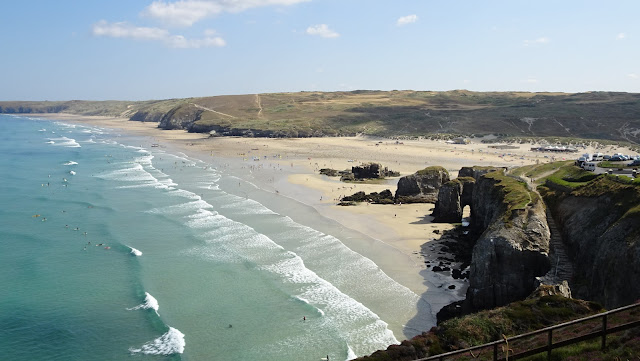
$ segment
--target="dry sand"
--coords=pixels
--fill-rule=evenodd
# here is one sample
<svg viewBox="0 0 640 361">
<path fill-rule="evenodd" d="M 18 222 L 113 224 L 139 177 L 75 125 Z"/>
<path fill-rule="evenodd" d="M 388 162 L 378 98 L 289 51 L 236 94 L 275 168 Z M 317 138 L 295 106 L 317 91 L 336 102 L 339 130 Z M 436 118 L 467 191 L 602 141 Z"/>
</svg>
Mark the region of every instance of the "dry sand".
<svg viewBox="0 0 640 361">
<path fill-rule="evenodd" d="M 427 300 L 436 312 L 442 305 L 464 297 L 467 282 L 451 279 L 427 270 L 425 260 L 435 260 L 434 246 L 442 231 L 454 227 L 449 224 L 432 224 L 430 215 L 434 204 L 372 205 L 363 204 L 344 208 L 336 205 L 338 198 L 360 191 L 370 192 L 388 189 L 395 193 L 398 178 L 388 179 L 379 184 L 350 184 L 317 173 L 320 168 L 346 169 L 367 162 L 377 162 L 406 176 L 428 166 L 439 165 L 445 167 L 454 178 L 462 166 L 483 165 L 510 167 L 549 161 L 576 158 L 576 154 L 558 154 L 530 152 L 531 144 L 524 144 L 515 149 L 494 150 L 487 144 L 476 142 L 466 145 L 453 145 L 441 141 L 413 140 L 396 141 L 366 137 L 279 139 L 224 137 L 209 138 L 207 134 L 189 133 L 179 130 L 159 130 L 156 123 L 144 123 L 115 118 L 78 116 L 61 114 L 46 114 L 41 117 L 86 123 L 96 126 L 119 129 L 126 133 L 150 137 L 161 146 L 171 147 L 205 159 L 211 156 L 245 163 L 247 167 L 256 170 L 287 168 L 286 176 L 277 177 L 278 172 L 270 172 L 268 185 L 273 191 L 313 207 L 322 215 L 384 243 L 406 255 L 412 262 L 402 267 L 402 276 L 389 272 L 396 280 Z M 443 291 L 428 298 L 428 288 L 436 285 L 441 288 L 445 283 L 456 285 L 456 292 L 445 297 Z M 385 254 L 377 254 L 373 259 L 383 259 Z M 593 148 L 583 152 L 595 152 Z M 386 265 L 396 269 L 398 265 Z"/>
</svg>

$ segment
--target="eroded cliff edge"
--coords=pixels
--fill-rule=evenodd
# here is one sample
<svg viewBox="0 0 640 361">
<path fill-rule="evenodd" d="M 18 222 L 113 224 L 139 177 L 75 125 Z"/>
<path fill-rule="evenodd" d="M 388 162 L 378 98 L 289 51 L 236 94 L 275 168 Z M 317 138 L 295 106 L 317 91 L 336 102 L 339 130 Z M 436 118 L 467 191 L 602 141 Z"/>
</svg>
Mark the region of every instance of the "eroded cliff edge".
<svg viewBox="0 0 640 361">
<path fill-rule="evenodd" d="M 630 183 L 611 176 L 603 175 L 575 189 L 559 187 L 549 182 L 540 189 L 561 231 L 574 265 L 574 277 L 570 285 L 574 297 L 595 301 L 603 304 L 607 308 L 614 308 L 632 303 L 640 299 L 640 205 L 640 184 Z"/>
</svg>

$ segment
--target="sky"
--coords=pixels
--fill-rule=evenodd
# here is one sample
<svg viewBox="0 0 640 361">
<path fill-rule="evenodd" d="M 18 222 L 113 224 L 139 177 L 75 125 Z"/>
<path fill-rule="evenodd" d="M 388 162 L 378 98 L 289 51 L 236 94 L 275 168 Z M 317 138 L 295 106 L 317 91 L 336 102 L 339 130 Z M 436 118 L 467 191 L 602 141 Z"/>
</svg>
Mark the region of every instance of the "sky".
<svg viewBox="0 0 640 361">
<path fill-rule="evenodd" d="M 0 6 L 0 100 L 142 100 L 276 92 L 374 90 L 442 90 L 465 89 L 476 91 L 560 91 L 564 92 L 605 91 L 640 92 L 640 1 L 545 0 L 527 1 L 521 0 L 227 0 L 4 0 Z"/>
</svg>

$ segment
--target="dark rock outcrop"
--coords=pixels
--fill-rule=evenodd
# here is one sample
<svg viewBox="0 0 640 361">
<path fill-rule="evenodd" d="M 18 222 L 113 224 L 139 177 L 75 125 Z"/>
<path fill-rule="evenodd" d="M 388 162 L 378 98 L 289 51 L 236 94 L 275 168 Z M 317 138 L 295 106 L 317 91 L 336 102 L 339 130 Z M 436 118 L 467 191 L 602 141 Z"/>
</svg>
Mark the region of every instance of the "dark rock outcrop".
<svg viewBox="0 0 640 361">
<path fill-rule="evenodd" d="M 362 191 L 357 192 L 350 196 L 346 196 L 341 199 L 341 202 L 345 203 L 352 202 L 369 202 L 377 204 L 393 204 L 394 200 L 393 195 L 390 190 L 387 189 L 379 193 L 374 192 L 367 194 Z"/>
<path fill-rule="evenodd" d="M 357 166 L 353 166 L 350 172 L 340 172 L 341 176 L 341 181 L 355 181 L 369 179 L 380 179 L 382 178 L 398 176 L 399 173 L 391 170 L 386 167 L 383 168 L 381 164 L 377 163 L 368 163 Z"/>
<path fill-rule="evenodd" d="M 433 213 L 434 218 L 433 222 L 440 223 L 453 223 L 460 222 L 463 215 L 463 211 L 464 207 L 472 204 L 473 191 L 475 182 L 475 179 L 471 177 L 459 177 L 444 184 L 440 189 Z"/>
<path fill-rule="evenodd" d="M 370 163 L 352 167 L 352 172 L 355 179 L 371 179 L 382 178 L 399 175 L 399 173 L 394 171 L 390 170 L 386 167 L 383 168 L 379 163 Z"/>
<path fill-rule="evenodd" d="M 445 168 L 437 166 L 432 166 L 419 171 L 411 175 L 406 176 L 399 179 L 398 186 L 395 197 L 397 202 L 408 203 L 433 203 L 437 201 L 438 197 L 438 193 L 443 184 L 447 183 L 450 179 L 449 174 Z"/>
<path fill-rule="evenodd" d="M 460 222 L 463 214 L 463 209 L 461 205 L 462 185 L 458 180 L 453 180 L 446 183 L 440 188 L 437 201 L 432 215 L 434 217 L 433 222 L 446 223 L 451 223 Z"/>
</svg>

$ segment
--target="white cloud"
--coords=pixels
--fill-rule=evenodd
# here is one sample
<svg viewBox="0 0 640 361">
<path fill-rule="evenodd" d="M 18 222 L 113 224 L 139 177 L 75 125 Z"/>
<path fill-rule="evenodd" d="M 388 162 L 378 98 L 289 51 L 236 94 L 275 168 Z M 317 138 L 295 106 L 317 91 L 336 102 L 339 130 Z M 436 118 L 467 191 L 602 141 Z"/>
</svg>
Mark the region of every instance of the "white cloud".
<svg viewBox="0 0 640 361">
<path fill-rule="evenodd" d="M 621 40 L 625 38 L 626 36 L 626 34 L 622 32 L 618 34 L 617 34 L 616 38 L 619 40 Z"/>
<path fill-rule="evenodd" d="M 330 29 L 329 29 L 328 25 L 324 24 L 321 24 L 317 25 L 311 26 L 307 28 L 306 33 L 310 35 L 316 35 L 325 38 L 336 38 L 340 36 L 340 34 Z"/>
<path fill-rule="evenodd" d="M 165 41 L 167 45 L 173 48 L 193 48 L 216 47 L 221 47 L 226 45 L 225 41 L 219 37 L 207 37 L 196 39 L 188 39 L 181 35 L 175 35 L 168 37 Z"/>
<path fill-rule="evenodd" d="M 414 23 L 418 20 L 418 16 L 414 14 L 412 14 L 410 15 L 404 16 L 397 19 L 396 25 L 399 26 L 403 26 L 409 24 Z"/>
<path fill-rule="evenodd" d="M 537 45 L 541 45 L 546 44 L 550 42 L 550 39 L 546 37 L 540 37 L 534 40 L 525 40 L 524 42 L 524 46 Z"/>
<path fill-rule="evenodd" d="M 192 39 L 188 39 L 181 35 L 171 35 L 167 30 L 158 28 L 146 27 L 139 27 L 125 22 L 111 23 L 102 20 L 92 26 L 92 33 L 97 36 L 102 36 L 118 38 L 126 38 L 140 40 L 159 41 L 172 48 L 192 48 L 215 47 L 226 46 L 224 39 L 216 35 L 215 31 L 210 29 L 206 30 L 203 38 Z"/>
<path fill-rule="evenodd" d="M 109 23 L 103 20 L 93 25 L 92 31 L 94 35 L 121 38 L 128 38 L 146 40 L 161 40 L 165 38 L 169 35 L 168 31 L 163 29 L 146 27 L 139 27 L 123 22 L 113 23 Z"/>
<path fill-rule="evenodd" d="M 224 12 L 236 13 L 244 11 L 252 8 L 268 6 L 287 6 L 310 1 L 312 0 L 188 0 L 170 1 L 156 0 L 141 13 L 145 16 L 157 19 L 168 25 L 177 26 L 191 26 L 195 23 L 208 17 L 214 16 Z"/>
</svg>

